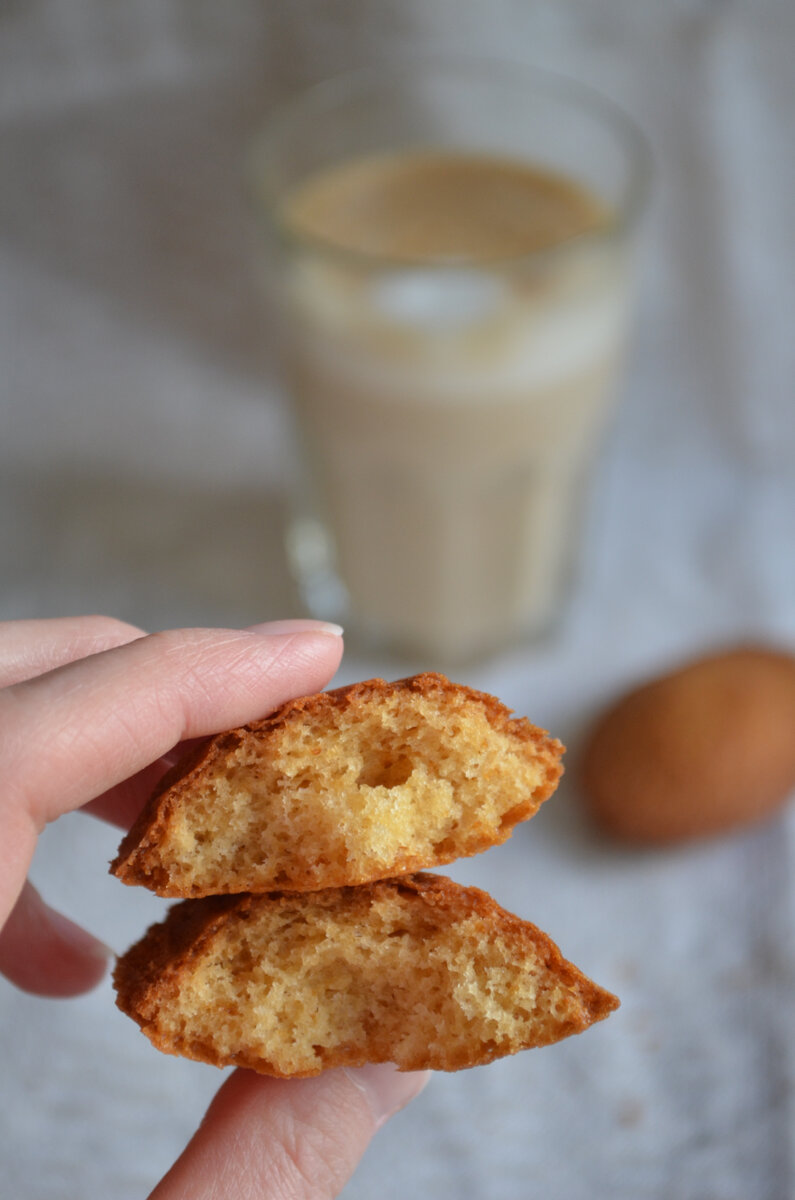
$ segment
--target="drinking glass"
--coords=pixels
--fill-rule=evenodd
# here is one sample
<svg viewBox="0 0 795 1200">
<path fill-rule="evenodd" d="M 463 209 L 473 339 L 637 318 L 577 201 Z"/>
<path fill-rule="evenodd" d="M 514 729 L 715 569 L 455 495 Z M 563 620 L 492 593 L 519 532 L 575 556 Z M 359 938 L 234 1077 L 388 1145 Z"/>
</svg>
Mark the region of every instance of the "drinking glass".
<svg viewBox="0 0 795 1200">
<path fill-rule="evenodd" d="M 265 250 L 265 277 L 282 379 L 297 434 L 298 456 L 287 538 L 288 555 L 309 612 L 339 621 L 374 645 L 423 656 L 431 665 L 472 659 L 511 642 L 546 635 L 559 617 L 574 574 L 589 480 L 614 404 L 630 309 L 633 237 L 648 185 L 646 144 L 629 119 L 607 99 L 576 83 L 518 65 L 437 58 L 356 72 L 318 86 L 269 119 L 255 147 L 251 170 Z M 355 226 L 343 241 L 293 227 L 289 203 L 308 182 L 346 164 L 415 155 L 458 156 L 524 164 L 584 188 L 600 204 L 604 218 L 576 237 L 507 256 L 426 256 L 358 246 Z"/>
</svg>

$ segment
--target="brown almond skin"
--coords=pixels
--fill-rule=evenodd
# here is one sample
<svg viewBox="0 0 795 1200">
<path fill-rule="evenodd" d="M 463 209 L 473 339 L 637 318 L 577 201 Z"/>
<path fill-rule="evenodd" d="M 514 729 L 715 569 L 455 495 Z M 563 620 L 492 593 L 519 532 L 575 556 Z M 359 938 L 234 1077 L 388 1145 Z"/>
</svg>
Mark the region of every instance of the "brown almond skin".
<svg viewBox="0 0 795 1200">
<path fill-rule="evenodd" d="M 596 822 L 606 831 L 625 841 L 650 844 L 674 843 L 719 834 L 756 823 L 778 811 L 795 788 L 795 656 L 782 652 L 750 646 L 734 648 L 693 661 L 627 694 L 600 718 L 590 735 L 581 760 L 580 777 L 585 803 Z"/>
</svg>

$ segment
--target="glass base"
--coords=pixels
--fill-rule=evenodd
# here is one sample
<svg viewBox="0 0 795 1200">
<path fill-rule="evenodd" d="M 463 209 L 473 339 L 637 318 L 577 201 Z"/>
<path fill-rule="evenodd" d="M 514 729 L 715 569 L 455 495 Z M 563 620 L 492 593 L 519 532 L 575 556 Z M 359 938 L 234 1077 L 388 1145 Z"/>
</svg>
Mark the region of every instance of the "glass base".
<svg viewBox="0 0 795 1200">
<path fill-rule="evenodd" d="M 562 603 L 555 605 L 554 610 L 510 629 L 498 628 L 492 637 L 482 636 L 465 647 L 444 646 L 443 639 L 407 637 L 356 611 L 348 591 L 335 569 L 332 542 L 323 525 L 317 518 L 304 514 L 293 518 L 286 529 L 285 542 L 288 559 L 302 604 L 308 615 L 320 620 L 336 622 L 344 627 L 348 647 L 355 652 L 389 657 L 415 670 L 438 670 L 448 674 L 451 669 L 475 666 L 513 647 L 525 647 L 546 643 L 559 628 L 567 607 Z"/>
</svg>

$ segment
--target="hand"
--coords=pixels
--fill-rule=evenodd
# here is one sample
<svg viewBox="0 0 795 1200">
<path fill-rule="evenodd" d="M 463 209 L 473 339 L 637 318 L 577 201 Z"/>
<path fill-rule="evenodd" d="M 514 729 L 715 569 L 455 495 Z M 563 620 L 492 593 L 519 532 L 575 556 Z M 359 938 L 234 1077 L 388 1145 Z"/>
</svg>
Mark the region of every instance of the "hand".
<svg viewBox="0 0 795 1200">
<path fill-rule="evenodd" d="M 127 828 L 183 743 L 262 716 L 287 699 L 324 688 L 338 666 L 343 646 L 334 629 L 315 622 L 282 622 L 241 630 L 187 630 L 150 635 L 110 618 L 88 617 L 0 623 L 0 759 L 3 781 L 0 824 L 0 971 L 21 988 L 48 996 L 74 995 L 93 987 L 106 972 L 108 951 L 91 935 L 48 907 L 26 878 L 39 831 L 62 814 L 80 807 Z M 247 1200 L 315 1200 L 335 1196 L 349 1177 L 375 1130 L 419 1091 L 428 1077 L 381 1066 L 331 1071 L 309 1080 L 280 1081 L 237 1070 L 221 1087 L 191 1143 L 152 1194 L 152 1200 Z"/>
</svg>

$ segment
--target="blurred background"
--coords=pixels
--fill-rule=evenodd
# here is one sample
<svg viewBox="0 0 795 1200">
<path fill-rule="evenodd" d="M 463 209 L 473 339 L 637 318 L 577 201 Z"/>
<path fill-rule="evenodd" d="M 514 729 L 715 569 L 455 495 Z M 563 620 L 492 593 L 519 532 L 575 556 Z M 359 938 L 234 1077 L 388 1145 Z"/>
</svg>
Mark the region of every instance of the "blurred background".
<svg viewBox="0 0 795 1200">
<path fill-rule="evenodd" d="M 625 850 L 595 831 L 584 814 L 575 771 L 587 728 L 626 689 L 694 654 L 744 640 L 795 647 L 794 207 L 795 9 L 789 0 L 491 0 L 272 1 L 134 0 L 6 0 L 0 14 L 0 618 L 103 611 L 150 629 L 187 625 L 242 625 L 297 612 L 280 534 L 291 467 L 258 290 L 257 235 L 241 178 L 247 145 L 274 103 L 335 72 L 426 49 L 463 50 L 544 66 L 601 89 L 635 118 L 651 144 L 655 165 L 652 201 L 644 223 L 630 361 L 589 509 L 585 556 L 574 599 L 554 637 L 468 668 L 459 681 L 490 691 L 567 742 L 569 771 L 557 798 L 502 848 L 449 871 L 545 929 L 582 969 L 623 998 L 619 1013 L 581 1039 L 453 1077 L 437 1077 L 422 1098 L 380 1133 L 343 1196 L 397 1198 L 410 1189 L 458 1199 L 782 1200 L 795 1195 L 795 894 L 793 809 L 743 833 L 661 850 Z M 59 1003 L 21 995 L 0 980 L 0 1158 L 9 1195 L 39 1199 L 144 1195 L 183 1147 L 220 1080 L 214 1069 L 158 1055 L 115 1007 L 108 983 L 89 996 Z M 164 907 L 107 877 L 118 834 L 76 813 L 45 833 L 32 873 L 45 898 L 121 951 Z M 428 664 L 353 650 L 338 680 L 405 674 Z"/>
</svg>

